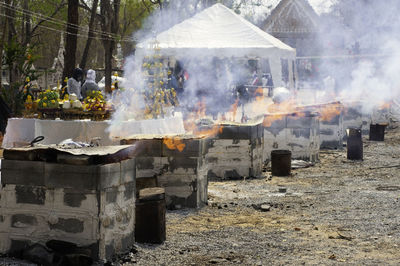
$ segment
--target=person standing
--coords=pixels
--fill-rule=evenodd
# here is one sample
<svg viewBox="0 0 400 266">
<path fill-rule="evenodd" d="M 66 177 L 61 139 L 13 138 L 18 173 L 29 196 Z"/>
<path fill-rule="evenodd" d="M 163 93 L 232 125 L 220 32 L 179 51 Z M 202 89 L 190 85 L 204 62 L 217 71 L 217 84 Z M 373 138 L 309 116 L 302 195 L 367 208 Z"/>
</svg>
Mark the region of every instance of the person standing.
<svg viewBox="0 0 400 266">
<path fill-rule="evenodd" d="M 81 92 L 81 82 L 83 77 L 83 73 L 82 69 L 78 68 L 75 68 L 73 72 L 72 77 L 68 79 L 67 86 L 67 90 L 70 95 L 73 93 L 74 93 L 80 101 L 82 99 Z"/>
<path fill-rule="evenodd" d="M 96 73 L 94 70 L 90 69 L 87 72 L 86 79 L 82 87 L 81 91 L 83 99 L 85 99 L 90 91 L 99 91 L 100 89 L 98 85 L 95 80 L 96 78 Z"/>
</svg>

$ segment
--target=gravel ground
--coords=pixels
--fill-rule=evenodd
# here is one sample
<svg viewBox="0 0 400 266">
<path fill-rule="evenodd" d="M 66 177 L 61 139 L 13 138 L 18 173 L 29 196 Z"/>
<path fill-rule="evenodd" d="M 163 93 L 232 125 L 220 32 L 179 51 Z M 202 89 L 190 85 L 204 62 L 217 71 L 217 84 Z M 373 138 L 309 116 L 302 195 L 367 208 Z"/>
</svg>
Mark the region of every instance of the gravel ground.
<svg viewBox="0 0 400 266">
<path fill-rule="evenodd" d="M 209 182 L 209 205 L 199 210 L 167 211 L 167 241 L 161 245 L 151 245 L 137 244 L 130 253 L 122 257 L 114 264 L 133 265 L 258 265 L 315 264 L 334 265 L 338 264 L 371 265 L 400 265 L 400 167 L 386 167 L 400 164 L 400 128 L 387 132 L 385 142 L 376 142 L 364 141 L 364 162 L 354 162 L 346 160 L 346 150 L 336 151 L 321 151 L 320 162 L 313 167 L 294 170 L 292 176 L 283 178 L 271 177 L 267 171 L 264 178 L 239 181 Z M 2 258 L 0 265 L 21 265 L 17 262 Z M 287 188 L 287 193 L 278 192 L 283 188 Z"/>
<path fill-rule="evenodd" d="M 242 265 L 324 264 L 331 265 L 339 264 L 374 265 L 378 264 L 393 265 L 400 265 L 400 167 L 386 167 L 400 164 L 400 129 L 388 131 L 385 142 L 371 142 L 364 139 L 364 162 L 354 162 L 346 160 L 346 150 L 336 151 L 321 151 L 320 162 L 313 167 L 294 170 L 292 176 L 283 178 L 271 177 L 268 171 L 263 179 L 221 182 L 209 182 L 209 203 L 207 207 L 197 210 L 168 211 L 167 216 L 167 241 L 161 245 L 147 245 L 137 244 L 134 251 L 120 263 L 127 265 L 209 265 L 214 264 L 229 265 L 233 264 Z M 288 188 L 286 193 L 278 192 L 281 187 Z"/>
</svg>

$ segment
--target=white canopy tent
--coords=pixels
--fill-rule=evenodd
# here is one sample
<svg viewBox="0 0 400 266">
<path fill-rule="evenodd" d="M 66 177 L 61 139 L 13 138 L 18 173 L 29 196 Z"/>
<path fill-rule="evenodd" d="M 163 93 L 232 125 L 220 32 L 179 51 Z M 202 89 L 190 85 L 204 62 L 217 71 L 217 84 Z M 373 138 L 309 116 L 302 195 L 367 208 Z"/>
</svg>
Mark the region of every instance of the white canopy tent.
<svg viewBox="0 0 400 266">
<path fill-rule="evenodd" d="M 263 31 L 228 8 L 221 4 L 215 4 L 192 17 L 155 36 L 140 43 L 136 47 L 136 54 L 139 58 L 145 54 L 147 49 L 154 49 L 154 42 L 156 41 L 160 49 L 160 53 L 165 56 L 172 56 L 178 59 L 188 57 L 195 55 L 200 56 L 213 56 L 222 58 L 233 57 L 253 58 L 268 59 L 272 76 L 275 86 L 282 86 L 282 80 L 281 59 L 288 59 L 288 64 L 289 80 L 293 81 L 293 70 L 291 62 L 295 60 L 295 50 L 269 34 Z"/>
</svg>

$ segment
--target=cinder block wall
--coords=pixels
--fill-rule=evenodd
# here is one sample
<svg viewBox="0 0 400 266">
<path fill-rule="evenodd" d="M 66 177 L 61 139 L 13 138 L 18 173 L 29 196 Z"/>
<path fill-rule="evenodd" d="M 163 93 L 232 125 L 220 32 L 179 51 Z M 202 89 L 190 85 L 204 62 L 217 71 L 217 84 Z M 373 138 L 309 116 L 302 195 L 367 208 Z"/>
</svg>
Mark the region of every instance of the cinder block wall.
<svg viewBox="0 0 400 266">
<path fill-rule="evenodd" d="M 270 159 L 271 151 L 279 149 L 288 150 L 292 151 L 292 159 L 300 159 L 314 162 L 318 160 L 319 156 L 320 142 L 320 126 L 317 114 L 306 112 L 300 112 L 296 113 L 284 114 L 278 117 L 274 114 L 273 118 L 268 118 L 268 115 L 265 116 L 266 121 L 273 121 L 270 123 L 265 123 L 264 130 L 264 142 L 263 161 L 269 161 Z"/>
<path fill-rule="evenodd" d="M 206 155 L 206 161 L 208 165 L 208 173 L 207 175 L 210 180 L 241 179 L 244 177 L 257 177 L 261 176 L 263 167 L 263 149 L 264 135 L 263 128 L 261 124 L 246 125 L 244 124 L 239 125 L 223 124 L 221 126 L 221 131 L 216 137 L 211 140 L 210 146 Z"/>
<path fill-rule="evenodd" d="M 326 110 L 330 110 L 332 114 L 330 119 L 319 117 L 320 137 L 320 149 L 343 149 L 343 124 L 344 106 L 338 102 L 334 102 L 332 103 L 320 104 L 303 106 L 299 107 L 299 110 L 315 112 L 320 114 L 326 113 Z"/>
<path fill-rule="evenodd" d="M 183 150 L 171 149 L 167 147 L 162 138 L 149 138 L 145 136 L 136 136 L 132 139 L 122 141 L 121 143 L 128 144 L 133 144 L 137 146 L 137 160 L 136 171 L 137 183 L 142 188 L 156 186 L 165 187 L 166 203 L 168 209 L 191 208 L 197 208 L 203 206 L 207 203 L 207 188 L 208 184 L 207 177 L 207 164 L 204 163 L 204 158 L 208 148 L 208 140 L 204 138 L 197 138 L 186 136 L 180 136 L 179 139 L 185 146 Z"/>
<path fill-rule="evenodd" d="M 135 159 L 130 159 L 121 162 L 103 165 L 72 165 L 34 161 L 2 160 L 2 184 L 3 188 L 0 193 L 0 253 L 6 253 L 15 252 L 37 242 L 44 245 L 47 241 L 55 239 L 67 241 L 91 248 L 93 259 L 109 260 L 114 254 L 125 250 L 134 243 L 135 199 Z"/>
</svg>

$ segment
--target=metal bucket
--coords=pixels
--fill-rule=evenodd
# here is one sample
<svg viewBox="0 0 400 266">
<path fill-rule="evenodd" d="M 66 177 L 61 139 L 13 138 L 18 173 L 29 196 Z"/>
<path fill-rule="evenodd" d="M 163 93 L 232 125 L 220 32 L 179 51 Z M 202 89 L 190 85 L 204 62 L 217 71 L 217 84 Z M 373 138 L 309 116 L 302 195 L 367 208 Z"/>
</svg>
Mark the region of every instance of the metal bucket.
<svg viewBox="0 0 400 266">
<path fill-rule="evenodd" d="M 385 127 L 387 126 L 384 124 L 372 124 L 370 125 L 369 140 L 374 141 L 384 141 Z"/>
<path fill-rule="evenodd" d="M 363 149 L 362 136 L 361 129 L 357 128 L 351 128 L 347 129 L 347 131 L 348 136 L 347 141 L 347 159 L 352 160 L 363 160 Z"/>
<path fill-rule="evenodd" d="M 135 231 L 135 238 L 136 242 L 143 243 L 153 243 L 160 244 L 164 242 L 166 238 L 166 224 L 165 215 L 166 211 L 165 192 L 163 188 L 156 187 L 152 188 L 148 188 L 140 190 L 138 200 L 136 204 Z"/>
<path fill-rule="evenodd" d="M 271 167 L 272 175 L 275 176 L 289 176 L 291 173 L 291 151 L 287 150 L 273 150 L 271 153 Z"/>
</svg>

